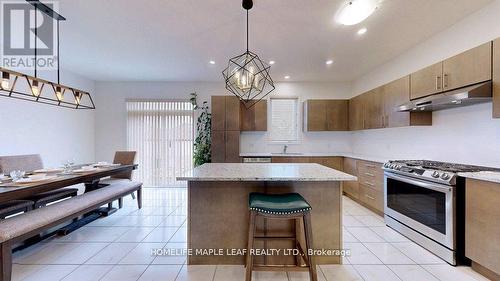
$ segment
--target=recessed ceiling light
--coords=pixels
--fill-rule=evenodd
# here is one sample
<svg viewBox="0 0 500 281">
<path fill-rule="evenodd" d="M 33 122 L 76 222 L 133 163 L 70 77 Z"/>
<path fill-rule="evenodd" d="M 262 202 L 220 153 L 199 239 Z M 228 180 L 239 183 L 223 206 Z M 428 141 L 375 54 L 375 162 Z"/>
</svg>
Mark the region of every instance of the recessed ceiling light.
<svg viewBox="0 0 500 281">
<path fill-rule="evenodd" d="M 283 77 L 286 79 L 290 79 L 290 76 L 287 75 Z"/>
<path fill-rule="evenodd" d="M 367 28 L 362 28 L 358 30 L 357 33 L 358 35 L 362 35 L 366 33 L 367 32 Z"/>
<path fill-rule="evenodd" d="M 208 62 L 211 64 L 214 65 L 215 63 L 216 62 L 212 60 Z"/>
<path fill-rule="evenodd" d="M 341 8 L 337 14 L 336 18 L 337 22 L 338 22 L 344 25 L 354 25 L 359 23 L 363 21 L 371 15 L 376 9 L 378 0 L 350 0 L 345 6 Z"/>
<path fill-rule="evenodd" d="M 333 64 L 333 60 L 327 60 L 326 63 L 326 65 L 329 65 Z"/>
<path fill-rule="evenodd" d="M 276 61 L 273 60 L 269 61 L 270 66 L 271 65 L 274 65 L 276 63 L 274 62 Z"/>
</svg>

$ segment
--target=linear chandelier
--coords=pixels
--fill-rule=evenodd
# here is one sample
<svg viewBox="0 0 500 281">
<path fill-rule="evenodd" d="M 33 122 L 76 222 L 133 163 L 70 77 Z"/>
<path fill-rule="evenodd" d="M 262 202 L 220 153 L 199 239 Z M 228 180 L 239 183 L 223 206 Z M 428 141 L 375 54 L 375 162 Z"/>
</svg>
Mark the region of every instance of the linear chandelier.
<svg viewBox="0 0 500 281">
<path fill-rule="evenodd" d="M 0 67 L 2 78 L 0 85 L 0 96 L 13 98 L 74 109 L 95 109 L 95 105 L 89 92 L 87 92 L 60 84 L 59 30 L 59 22 L 66 20 L 65 18 L 46 5 L 37 0 L 25 0 L 35 7 L 35 53 L 34 76 L 21 73 Z M 56 21 L 57 25 L 57 83 L 42 79 L 37 77 L 37 23 L 37 10 L 41 11 Z"/>
<path fill-rule="evenodd" d="M 223 70 L 223 76 L 226 84 L 225 88 L 238 97 L 248 109 L 253 106 L 272 92 L 275 88 L 274 83 L 269 73 L 270 67 L 260 59 L 258 55 L 250 51 L 249 50 L 249 11 L 253 6 L 253 0 L 242 0 L 242 6 L 246 11 L 246 52 L 229 60 L 227 68 Z"/>
</svg>

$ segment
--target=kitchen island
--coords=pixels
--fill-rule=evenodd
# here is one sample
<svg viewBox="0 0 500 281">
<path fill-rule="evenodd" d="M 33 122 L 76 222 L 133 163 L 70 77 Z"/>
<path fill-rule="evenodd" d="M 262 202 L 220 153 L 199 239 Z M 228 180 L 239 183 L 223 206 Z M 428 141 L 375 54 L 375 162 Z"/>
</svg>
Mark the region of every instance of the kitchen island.
<svg viewBox="0 0 500 281">
<path fill-rule="evenodd" d="M 341 182 L 358 180 L 354 176 L 317 164 L 277 164 L 210 163 L 198 167 L 177 180 L 188 180 L 188 248 L 192 251 L 188 257 L 188 264 L 244 264 L 245 258 L 240 251 L 246 249 L 248 230 L 248 195 L 252 192 L 260 192 L 272 194 L 295 192 L 299 193 L 310 203 L 314 244 L 314 249 L 323 250 L 338 250 L 342 248 L 342 187 Z M 287 236 L 295 231 L 291 221 L 266 221 L 261 218 L 257 223 L 257 234 L 271 236 Z M 274 255 L 262 255 L 255 260 L 260 263 L 273 264 L 294 264 L 294 256 Z M 268 240 L 264 242 L 256 242 L 255 249 L 285 249 L 294 248 L 291 241 Z M 316 259 L 317 264 L 340 264 L 341 258 L 337 255 L 319 255 Z"/>
</svg>

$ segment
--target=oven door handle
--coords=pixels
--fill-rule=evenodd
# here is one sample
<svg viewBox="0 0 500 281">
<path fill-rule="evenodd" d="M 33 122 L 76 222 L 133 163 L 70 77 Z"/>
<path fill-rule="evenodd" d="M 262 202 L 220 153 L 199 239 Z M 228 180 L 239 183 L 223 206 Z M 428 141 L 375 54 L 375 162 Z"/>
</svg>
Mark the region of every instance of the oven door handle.
<svg viewBox="0 0 500 281">
<path fill-rule="evenodd" d="M 400 181 L 418 186 L 436 191 L 441 192 L 449 192 L 453 189 L 449 186 L 443 185 L 436 183 L 430 183 L 417 180 L 409 177 L 397 175 L 390 173 L 385 173 L 386 177 L 394 179 Z"/>
</svg>

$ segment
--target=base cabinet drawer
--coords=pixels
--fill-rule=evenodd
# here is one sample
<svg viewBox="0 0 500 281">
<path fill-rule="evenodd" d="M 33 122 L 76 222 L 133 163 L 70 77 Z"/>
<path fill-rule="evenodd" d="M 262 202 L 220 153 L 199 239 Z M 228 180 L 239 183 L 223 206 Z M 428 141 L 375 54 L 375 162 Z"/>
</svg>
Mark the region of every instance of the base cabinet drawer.
<svg viewBox="0 0 500 281">
<path fill-rule="evenodd" d="M 381 212 L 383 212 L 383 192 L 378 191 L 373 189 L 372 188 L 362 184 L 359 184 L 359 200 L 369 206 Z"/>
</svg>

